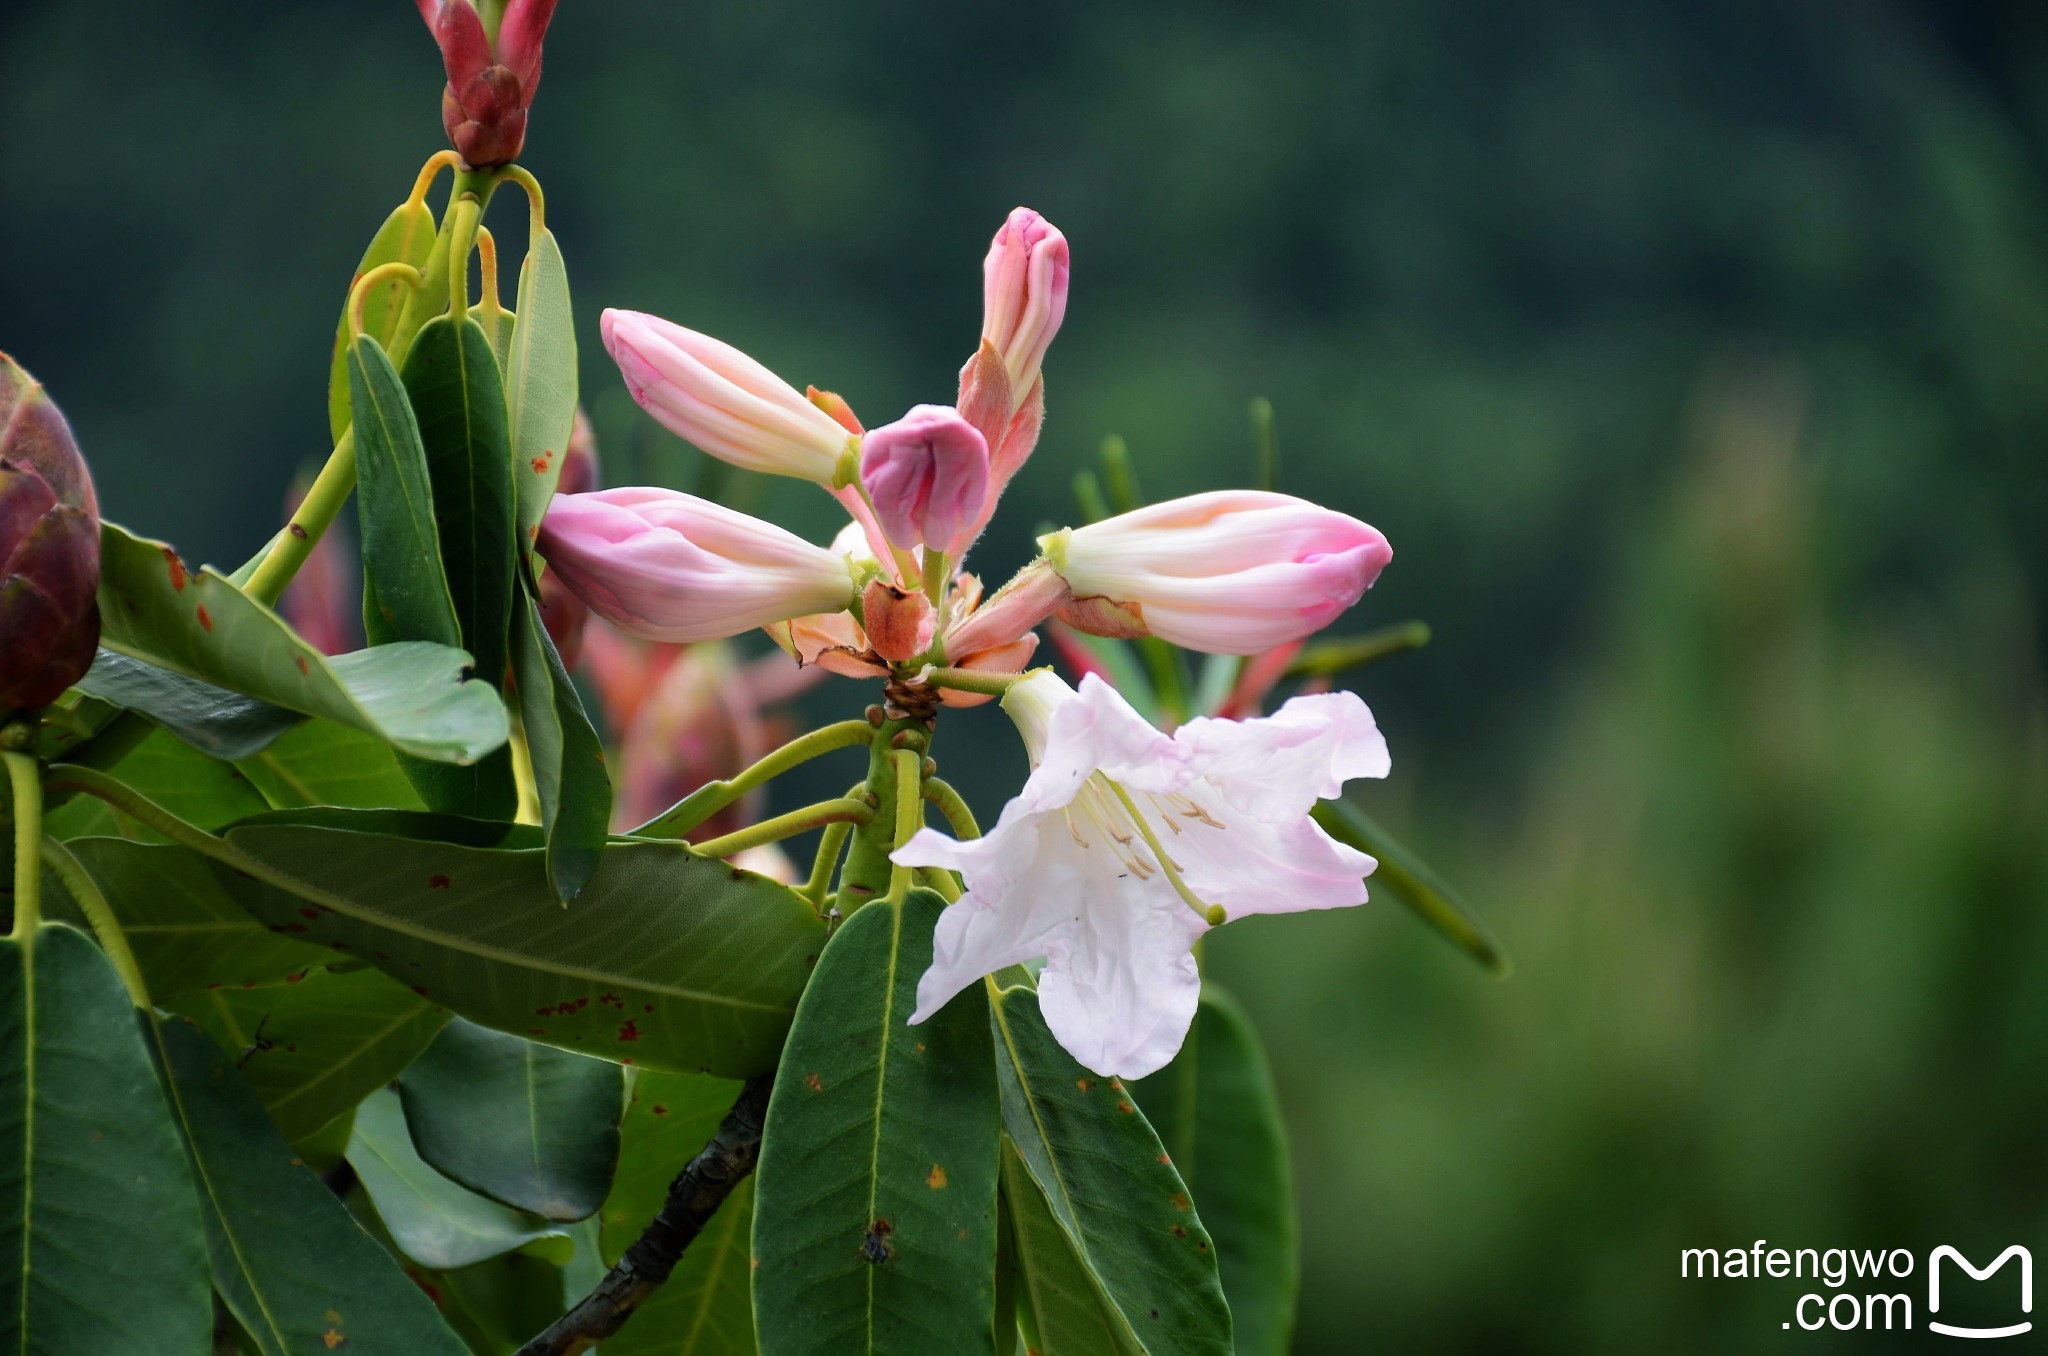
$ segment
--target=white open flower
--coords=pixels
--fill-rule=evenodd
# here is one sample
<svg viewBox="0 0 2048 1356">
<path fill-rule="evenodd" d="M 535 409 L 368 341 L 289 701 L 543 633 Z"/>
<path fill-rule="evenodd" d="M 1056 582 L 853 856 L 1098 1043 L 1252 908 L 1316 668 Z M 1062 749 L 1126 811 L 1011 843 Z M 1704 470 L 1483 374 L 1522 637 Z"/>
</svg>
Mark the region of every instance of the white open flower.
<svg viewBox="0 0 2048 1356">
<path fill-rule="evenodd" d="M 1350 777 L 1387 775 L 1386 745 L 1363 701 L 1349 691 L 1295 698 L 1270 717 L 1245 721 L 1196 719 L 1169 737 L 1148 724 L 1112 687 L 1090 674 L 1077 691 L 1046 670 L 1013 684 L 1003 702 L 1023 733 L 1034 771 L 984 838 L 962 842 L 924 828 L 893 856 L 899 864 L 958 869 L 968 888 L 937 923 L 933 964 L 920 980 L 914 1023 L 927 1019 L 968 984 L 1002 967 L 1043 956 L 1038 995 L 1048 1027 L 1081 1064 L 1107 1076 L 1140 1077 L 1163 1067 L 1180 1047 L 1197 1007 L 1200 981 L 1191 945 L 1216 922 L 1245 915 L 1362 904 L 1374 859 L 1331 839 L 1307 817 L 1316 800 L 1335 796 Z"/>
</svg>

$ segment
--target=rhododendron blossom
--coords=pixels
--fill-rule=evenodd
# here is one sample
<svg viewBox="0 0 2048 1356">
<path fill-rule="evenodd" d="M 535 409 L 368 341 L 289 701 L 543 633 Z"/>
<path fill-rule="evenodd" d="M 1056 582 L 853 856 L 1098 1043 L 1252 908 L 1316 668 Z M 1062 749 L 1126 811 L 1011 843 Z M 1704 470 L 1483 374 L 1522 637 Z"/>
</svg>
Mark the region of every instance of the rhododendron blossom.
<svg viewBox="0 0 2048 1356">
<path fill-rule="evenodd" d="M 1243 721 L 1195 719 L 1168 737 L 1150 725 L 1110 686 L 1091 674 L 1075 690 L 1047 671 L 1020 679 L 1002 700 L 1024 736 L 1033 772 L 987 835 L 963 842 L 924 828 L 892 857 L 900 864 L 959 870 L 967 890 L 939 919 L 933 964 L 920 981 L 914 1022 L 925 1021 L 965 986 L 1006 966 L 1044 957 L 1038 995 L 1049 1028 L 1078 1061 L 1101 1074 L 1137 1078 L 1161 1068 L 1180 1047 L 1200 997 L 1200 976 L 1190 948 L 1213 925 L 1243 915 L 1293 912 L 1363 903 L 1373 859 L 1330 838 L 1308 818 L 1310 809 L 1356 777 L 1385 777 L 1388 751 L 1365 703 L 1349 691 L 1294 698 L 1269 717 Z"/>
</svg>

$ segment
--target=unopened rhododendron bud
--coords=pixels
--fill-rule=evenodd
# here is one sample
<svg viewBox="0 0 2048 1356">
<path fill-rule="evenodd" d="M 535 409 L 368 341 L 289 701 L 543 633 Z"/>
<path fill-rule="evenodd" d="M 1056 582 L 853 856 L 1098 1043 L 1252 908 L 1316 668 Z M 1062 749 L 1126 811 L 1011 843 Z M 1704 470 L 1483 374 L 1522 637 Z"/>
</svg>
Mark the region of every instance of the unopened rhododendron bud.
<svg viewBox="0 0 2048 1356">
<path fill-rule="evenodd" d="M 1078 628 L 1101 634 L 1151 634 L 1186 648 L 1222 654 L 1254 654 L 1319 630 L 1355 603 L 1393 556 L 1379 531 L 1357 519 L 1287 495 L 1256 491 L 1221 491 L 1172 500 L 1040 539 L 1041 549 L 1076 597 L 1058 615 Z"/>
<path fill-rule="evenodd" d="M 100 555 L 96 498 L 90 477 L 62 414 L 38 384 L 8 356 L 0 352 L 0 718 L 10 710 L 40 708 L 55 700 L 92 665 L 100 627 L 96 598 Z"/>
<path fill-rule="evenodd" d="M 889 663 L 902 663 L 930 649 L 935 634 L 937 618 L 936 611 L 922 592 L 904 590 L 877 578 L 866 586 L 862 595 L 864 631 L 874 652 Z"/>
<path fill-rule="evenodd" d="M 995 237 L 984 263 L 984 316 L 982 339 L 1000 353 L 1012 387 L 1013 407 L 1021 403 L 1037 379 L 1044 356 L 1063 319 L 1068 295 L 1070 266 L 1068 242 L 1060 231 L 1035 211 L 1022 207 L 1014 209 Z"/>
<path fill-rule="evenodd" d="M 845 557 L 811 544 L 777 526 L 685 493 L 656 488 L 623 488 L 555 498 L 542 524 L 538 546 L 548 565 L 594 611 L 629 632 L 651 640 L 685 642 L 717 639 L 807 614 L 843 610 L 852 598 L 852 578 Z"/>
<path fill-rule="evenodd" d="M 919 544 L 957 556 L 969 543 L 989 488 L 989 454 L 985 438 L 950 406 L 918 405 L 897 421 L 867 432 L 862 442 L 860 472 L 882 528 L 892 542 L 906 548 Z"/>
<path fill-rule="evenodd" d="M 831 484 L 853 437 L 835 418 L 753 359 L 725 343 L 644 313 L 609 309 L 601 317 L 601 337 L 637 402 L 666 427 L 710 454 L 742 468 Z"/>
<path fill-rule="evenodd" d="M 514 161 L 522 148 L 529 110 L 540 78 L 543 40 L 557 0 L 506 0 L 495 35 L 489 33 L 472 0 L 416 0 L 442 54 L 448 82 L 443 94 L 443 123 L 454 149 L 474 168 L 491 168 Z"/>
</svg>

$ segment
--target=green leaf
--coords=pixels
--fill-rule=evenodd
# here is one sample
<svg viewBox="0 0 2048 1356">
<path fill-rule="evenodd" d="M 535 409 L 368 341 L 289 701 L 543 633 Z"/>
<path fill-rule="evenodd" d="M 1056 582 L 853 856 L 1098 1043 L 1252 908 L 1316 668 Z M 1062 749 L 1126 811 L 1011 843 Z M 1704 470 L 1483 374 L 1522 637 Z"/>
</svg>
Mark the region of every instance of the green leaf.
<svg viewBox="0 0 2048 1356">
<path fill-rule="evenodd" d="M 470 307 L 468 315 L 482 327 L 489 338 L 502 378 L 508 373 L 517 318 L 514 311 L 501 307 L 497 308 L 494 314 L 479 301 Z"/>
<path fill-rule="evenodd" d="M 70 842 L 69 848 L 102 891 L 134 953 L 151 998 L 160 1003 L 216 988 L 275 984 L 333 958 L 327 953 L 257 923 L 223 890 L 209 861 L 189 849 L 169 844 L 145 844 L 117 838 L 85 838 Z M 85 916 L 62 889 L 45 891 L 45 910 L 85 927 Z"/>
<path fill-rule="evenodd" d="M 622 1069 L 617 1065 L 495 1032 L 458 1019 L 450 1023 L 400 1078 L 399 1087 L 416 1148 L 427 1162 L 455 1181 L 506 1204 L 558 1221 L 576 1221 L 596 1212 L 605 1199 L 619 1154 L 624 1091 Z"/>
<path fill-rule="evenodd" d="M 185 1020 L 169 1019 L 153 1026 L 173 1113 L 179 1121 L 204 1206 L 215 1286 L 262 1356 L 323 1356 L 337 1349 L 402 1352 L 412 1356 L 463 1356 L 465 1347 L 440 1319 L 428 1299 L 383 1249 L 365 1235 L 331 1191 L 299 1160 L 271 1124 L 261 1103 L 211 1040 Z"/>
<path fill-rule="evenodd" d="M 403 262 L 424 270 L 437 231 L 431 209 L 422 201 L 408 201 L 395 208 L 372 239 L 355 270 L 354 279 L 360 279 L 373 268 L 389 262 Z M 337 442 L 350 425 L 351 405 L 346 359 L 351 330 L 345 299 L 333 346 L 328 397 L 331 437 Z M 364 333 L 387 345 L 394 334 L 410 288 L 404 281 L 395 279 L 372 289 L 365 297 L 362 312 Z"/>
<path fill-rule="evenodd" d="M 359 1109 L 347 1157 L 399 1251 L 420 1265 L 439 1270 L 451 1270 L 496 1257 L 555 1231 L 547 1222 L 478 1195 L 443 1176 L 420 1158 L 411 1140 L 398 1094 L 385 1088 L 370 1096 Z"/>
<path fill-rule="evenodd" d="M 150 729 L 140 743 L 119 760 L 112 775 L 187 822 L 210 831 L 265 809 L 266 803 L 258 791 L 231 765 L 206 756 L 162 729 Z M 46 827 L 61 840 L 90 835 L 118 835 L 148 841 L 165 841 L 162 836 L 89 796 L 75 794 L 50 814 Z"/>
<path fill-rule="evenodd" d="M 601 742 L 543 624 L 536 605 L 522 585 L 518 606 L 515 674 L 525 736 L 546 836 L 549 879 L 564 904 L 574 900 L 591 878 L 607 836 L 612 804 L 612 789 Z"/>
<path fill-rule="evenodd" d="M 149 1058 L 136 1013 L 114 970 L 91 940 L 65 924 L 50 924 L 23 940 L 0 939 L 0 1160 L 9 1166 L 0 1177 L 0 1274 L 9 1278 L 10 1291 L 0 1303 L 0 1348 L 30 1356 L 206 1356 L 211 1350 L 212 1311 L 200 1213 L 186 1158 Z"/>
<path fill-rule="evenodd" d="M 1054 1215 L 1042 1190 L 1031 1176 L 1014 1141 L 1005 1134 L 1002 1149 L 1002 1198 L 1011 1232 L 1011 1253 L 1016 1271 L 1017 1321 L 1029 1350 L 1041 1356 L 1143 1356 L 1145 1349 L 1088 1269 Z"/>
<path fill-rule="evenodd" d="M 426 454 L 405 387 L 377 340 L 363 335 L 349 345 L 348 365 L 354 415 L 359 517 L 365 587 L 364 631 L 372 645 L 400 639 L 461 646 L 462 638 L 443 565 Z"/>
<path fill-rule="evenodd" d="M 424 449 L 446 581 L 464 644 L 475 658 L 475 674 L 498 690 L 505 680 L 514 590 L 514 500 L 502 378 L 488 339 L 476 321 L 441 316 L 423 325 L 407 352 L 402 374 Z M 407 771 L 429 806 L 490 819 L 511 819 L 518 801 L 509 753 L 461 770 L 409 764 Z"/>
<path fill-rule="evenodd" d="M 502 683 L 507 661 L 507 638 L 512 612 L 514 567 L 514 507 L 504 389 L 489 339 L 473 320 L 442 317 L 429 321 L 413 339 L 403 366 L 403 384 L 417 419 L 449 591 L 465 646 L 475 658 L 477 675 L 496 687 Z"/>
<path fill-rule="evenodd" d="M 324 811 L 303 822 L 278 815 L 234 827 L 227 841 L 291 884 L 292 895 L 225 871 L 238 899 L 264 922 L 298 921 L 304 901 L 326 906 L 306 921 L 309 941 L 341 944 L 470 1019 L 496 1029 L 638 1065 L 748 1077 L 771 1068 L 825 934 L 809 904 L 788 887 L 667 843 L 615 843 L 606 847 L 591 883 L 572 909 L 560 906 L 548 881 L 543 850 L 481 848 L 407 838 L 391 831 L 408 823 L 460 825 L 463 821 L 367 812 Z M 503 831 L 501 826 L 472 825 L 480 833 Z"/>
<path fill-rule="evenodd" d="M 302 715 L 101 647 L 92 667 L 76 686 L 89 695 L 142 714 L 199 751 L 216 759 L 235 760 L 255 754 L 304 719 Z"/>
<path fill-rule="evenodd" d="M 1232 1320 L 1220 1286 L 1213 1243 L 1195 1212 L 1188 1189 L 1119 1079 L 1100 1079 L 1074 1061 L 1045 1027 L 1035 993 L 1021 987 L 998 990 L 991 1007 L 1005 1127 L 1064 1234 L 1146 1352 L 1227 1356 L 1232 1352 Z"/>
<path fill-rule="evenodd" d="M 1285 1356 L 1290 1350 L 1299 1280 L 1298 1240 L 1290 1159 L 1276 1094 L 1256 1033 L 1235 1001 L 1213 985 L 1205 985 L 1195 1022 L 1180 1052 L 1167 1067 L 1132 1087 L 1197 1203 L 1214 1241 L 1221 1281 L 1232 1313 L 1237 1356 Z"/>
<path fill-rule="evenodd" d="M 212 568 L 189 571 L 169 545 L 133 536 L 115 524 L 102 523 L 101 607 L 103 643 L 109 648 L 270 703 L 367 731 L 416 757 L 445 762 L 473 762 L 505 744 L 510 728 L 503 705 L 490 685 L 466 682 L 470 659 L 463 651 L 426 643 L 393 644 L 329 660 L 296 636 L 276 614 L 249 598 Z"/>
<path fill-rule="evenodd" d="M 428 1272 L 422 1279 L 438 1293 L 444 1316 L 466 1338 L 471 1351 L 496 1356 L 511 1356 L 524 1342 L 559 1317 L 564 1309 L 564 1271 L 527 1251 L 514 1251 L 457 1270 Z M 539 1241 L 558 1245 L 562 1240 L 552 1237 Z"/>
<path fill-rule="evenodd" d="M 578 392 L 577 356 L 568 283 L 561 253 L 552 233 L 543 229 L 531 245 L 521 270 L 517 301 L 518 320 L 505 370 L 512 466 L 517 500 L 517 539 L 521 552 L 529 549 L 558 481 L 575 414 Z"/>
<path fill-rule="evenodd" d="M 1389 836 L 1376 822 L 1347 800 L 1318 801 L 1311 814 L 1316 823 L 1338 841 L 1373 856 L 1379 864 L 1367 879 L 1371 888 L 1383 887 L 1417 914 L 1423 921 L 1498 977 L 1506 977 L 1512 970 L 1512 962 L 1457 894 L 1418 857 Z"/>
<path fill-rule="evenodd" d="M 358 808 L 424 809 L 424 803 L 402 771 L 391 747 L 373 736 L 329 721 L 308 721 L 256 756 L 235 765 L 272 808 L 293 809 L 322 805 Z"/>
<path fill-rule="evenodd" d="M 236 1064 L 284 1136 L 295 1143 L 310 1137 L 398 1075 L 427 1045 L 447 1019 L 446 1011 L 377 971 L 365 968 L 346 971 L 317 970 L 295 983 L 252 989 L 216 989 L 170 1006 L 200 1023 Z"/>
<path fill-rule="evenodd" d="M 999 1100 L 983 995 L 973 986 L 923 1025 L 909 1026 L 918 978 L 932 963 L 932 934 L 944 901 L 920 889 L 899 904 L 879 900 L 860 909 L 837 931 L 800 1003 L 771 1097 L 757 1178 L 754 1238 L 754 1308 L 763 1356 L 843 1352 L 990 1353 Z"/>
</svg>

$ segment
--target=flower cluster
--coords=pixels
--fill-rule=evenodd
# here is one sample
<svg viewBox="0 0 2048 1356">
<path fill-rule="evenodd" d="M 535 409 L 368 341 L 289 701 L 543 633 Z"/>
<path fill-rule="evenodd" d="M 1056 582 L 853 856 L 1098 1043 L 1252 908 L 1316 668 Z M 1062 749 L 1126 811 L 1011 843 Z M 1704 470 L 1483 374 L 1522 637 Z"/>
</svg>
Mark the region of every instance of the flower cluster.
<svg viewBox="0 0 2048 1356">
<path fill-rule="evenodd" d="M 1288 495 L 1243 490 L 1197 494 L 1044 535 L 1037 558 L 993 594 L 960 565 L 1036 444 L 1045 409 L 1044 359 L 1066 313 L 1070 271 L 1066 238 L 1039 214 L 1019 207 L 996 234 L 984 264 L 984 327 L 950 406 L 925 404 L 870 430 L 838 394 L 794 387 L 733 346 L 646 313 L 606 310 L 601 334 L 637 402 L 670 430 L 735 467 L 814 481 L 846 508 L 850 522 L 827 547 L 694 495 L 648 487 L 557 495 L 537 543 L 550 571 L 592 610 L 629 633 L 656 641 L 703 642 L 761 627 L 802 666 L 922 688 L 935 674 L 977 670 L 988 680 L 1023 672 L 1048 618 L 1099 636 L 1156 638 L 1210 654 L 1257 655 L 1302 640 L 1355 603 L 1392 557 L 1384 536 L 1357 519 Z M 976 977 L 1024 958 L 1046 957 L 1042 993 L 1048 1022 L 1079 1059 L 1102 1072 L 1139 1076 L 1169 1059 L 1191 1019 L 1199 986 L 1189 948 L 1223 917 L 1360 903 L 1372 859 L 1328 840 L 1306 815 L 1348 777 L 1385 774 L 1386 752 L 1365 706 L 1349 693 L 1298 699 L 1267 720 L 1191 722 L 1170 737 L 1156 730 L 1097 678 L 1071 690 L 1047 671 L 1012 680 L 1003 703 L 1023 729 L 1036 771 L 987 838 L 961 843 L 924 830 L 894 856 L 899 865 L 959 869 L 969 888 L 939 928 L 936 962 L 920 989 L 920 1021 Z M 936 700 L 957 706 L 989 700 L 999 681 L 936 686 Z"/>
</svg>

